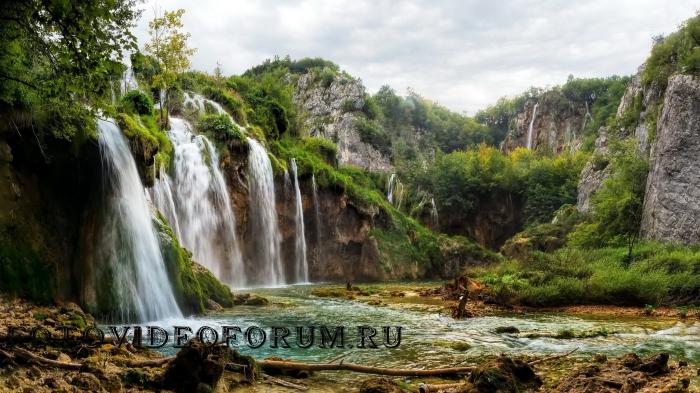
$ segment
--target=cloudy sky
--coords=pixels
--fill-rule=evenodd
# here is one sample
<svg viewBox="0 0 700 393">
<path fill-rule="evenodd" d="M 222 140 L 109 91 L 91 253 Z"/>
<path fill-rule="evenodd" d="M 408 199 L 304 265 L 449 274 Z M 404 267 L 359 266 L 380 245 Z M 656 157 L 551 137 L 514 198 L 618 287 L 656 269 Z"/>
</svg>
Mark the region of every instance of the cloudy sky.
<svg viewBox="0 0 700 393">
<path fill-rule="evenodd" d="M 632 74 L 648 55 L 652 36 L 673 32 L 680 23 L 700 10 L 700 1 L 680 0 L 607 0 L 571 1 L 518 0 L 504 1 L 487 0 L 421 1 L 360 0 L 344 1 L 315 0 L 260 1 L 168 0 L 149 0 L 142 6 L 145 10 L 136 32 L 141 45 L 148 40 L 147 19 L 152 18 L 154 5 L 165 10 L 185 8 L 184 24 L 191 37 L 190 45 L 199 49 L 192 61 L 194 69 L 211 72 L 219 60 L 225 74 L 238 74 L 274 55 L 289 55 L 293 58 L 322 57 L 334 61 L 351 74 L 361 78 L 371 94 L 386 83 L 403 95 L 408 87 L 454 110 L 471 114 L 493 102 L 500 96 L 517 94 L 532 86 L 549 86 L 563 83 L 569 74 L 582 77 Z"/>
</svg>

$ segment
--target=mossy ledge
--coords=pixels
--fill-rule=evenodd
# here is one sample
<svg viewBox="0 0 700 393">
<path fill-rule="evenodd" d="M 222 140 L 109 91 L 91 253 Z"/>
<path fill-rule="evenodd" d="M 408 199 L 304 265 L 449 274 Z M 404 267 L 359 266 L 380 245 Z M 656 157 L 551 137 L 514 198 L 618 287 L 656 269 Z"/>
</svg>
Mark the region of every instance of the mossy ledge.
<svg viewBox="0 0 700 393">
<path fill-rule="evenodd" d="M 158 231 L 163 256 L 170 278 L 176 298 L 181 309 L 185 313 L 203 313 L 208 307 L 211 300 L 224 307 L 231 307 L 234 303 L 234 297 L 230 290 L 223 284 L 207 269 L 192 260 L 190 252 L 181 247 L 172 230 L 168 225 L 162 215 L 158 214 L 158 218 L 154 220 Z"/>
</svg>

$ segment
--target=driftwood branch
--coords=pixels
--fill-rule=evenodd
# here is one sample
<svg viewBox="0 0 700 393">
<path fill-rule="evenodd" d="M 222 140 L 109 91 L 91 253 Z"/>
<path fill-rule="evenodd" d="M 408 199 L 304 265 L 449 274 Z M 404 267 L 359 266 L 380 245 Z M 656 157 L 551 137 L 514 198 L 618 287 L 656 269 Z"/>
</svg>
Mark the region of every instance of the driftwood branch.
<svg viewBox="0 0 700 393">
<path fill-rule="evenodd" d="M 14 351 L 17 357 L 22 358 L 28 360 L 34 361 L 43 365 L 64 369 L 73 370 L 80 370 L 84 368 L 84 365 L 79 363 L 64 362 L 50 359 L 42 357 L 22 348 L 15 348 Z"/>
<path fill-rule="evenodd" d="M 287 369 L 305 371 L 351 371 L 361 373 L 395 376 L 430 376 L 449 375 L 466 374 L 472 372 L 474 367 L 456 367 L 429 369 L 410 369 L 388 368 L 374 367 L 348 363 L 306 363 L 290 361 L 274 360 L 261 360 L 256 363 L 264 368 L 267 367 L 275 369 Z"/>
<path fill-rule="evenodd" d="M 294 389 L 301 391 L 306 391 L 309 389 L 307 386 L 299 384 L 292 383 L 278 378 L 267 375 L 264 375 L 265 380 L 278 385 Z"/>
<path fill-rule="evenodd" d="M 528 365 L 532 366 L 538 364 L 558 359 L 566 357 L 578 350 L 578 347 L 577 347 L 568 352 L 561 354 L 551 356 L 539 359 L 538 359 L 528 362 Z"/>
<path fill-rule="evenodd" d="M 432 393 L 439 392 L 447 390 L 455 389 L 459 389 L 469 384 L 461 381 L 461 383 L 441 384 L 421 384 L 419 387 L 419 393 Z"/>
</svg>

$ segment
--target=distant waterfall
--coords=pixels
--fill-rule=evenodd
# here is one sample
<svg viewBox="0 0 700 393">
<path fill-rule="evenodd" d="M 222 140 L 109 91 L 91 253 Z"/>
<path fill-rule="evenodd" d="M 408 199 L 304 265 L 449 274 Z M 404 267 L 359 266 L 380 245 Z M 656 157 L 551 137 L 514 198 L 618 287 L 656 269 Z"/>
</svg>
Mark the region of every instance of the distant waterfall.
<svg viewBox="0 0 700 393">
<path fill-rule="evenodd" d="M 108 203 L 105 207 L 105 218 L 101 232 L 102 238 L 97 250 L 97 260 L 110 270 L 111 283 L 97 281 L 93 283 L 103 288 L 111 287 L 118 303 L 114 311 L 114 317 L 122 321 L 150 321 L 182 316 L 174 297 L 154 226 L 144 187 L 139 176 L 136 165 L 126 140 L 118 127 L 113 121 L 98 120 L 99 133 L 98 138 L 101 154 Z"/>
<path fill-rule="evenodd" d="M 398 209 L 400 209 L 403 197 L 403 185 L 395 174 L 391 174 L 388 181 L 387 188 L 387 200 L 392 204 Z"/>
<path fill-rule="evenodd" d="M 527 139 L 527 147 L 528 149 L 532 149 L 532 138 L 534 122 L 536 117 L 538 105 L 539 104 L 535 103 L 533 110 L 531 119 L 529 125 Z"/>
<path fill-rule="evenodd" d="M 285 284 L 284 273 L 281 260 L 281 237 L 279 229 L 275 200 L 275 188 L 272 167 L 267 152 L 261 144 L 252 138 L 247 138 L 250 149 L 248 164 L 248 181 L 251 218 L 251 238 L 258 263 L 253 272 L 257 277 L 248 279 L 248 284 L 270 286 Z"/>
<path fill-rule="evenodd" d="M 295 257 L 296 261 L 295 266 L 295 279 L 297 283 L 309 283 L 309 273 L 307 257 L 307 249 L 305 235 L 305 231 L 302 200 L 301 195 L 298 178 L 298 171 L 296 161 L 293 157 L 291 160 L 291 167 L 294 178 L 295 208 Z"/>
<path fill-rule="evenodd" d="M 189 123 L 181 118 L 170 118 L 171 130 L 167 133 L 174 146 L 173 175 L 172 182 L 167 175 L 161 177 L 152 189 L 154 203 L 178 229 L 178 236 L 183 246 L 192 251 L 194 259 L 212 271 L 217 278 L 233 287 L 241 287 L 245 282 L 245 275 L 242 257 L 235 230 L 235 219 L 230 202 L 229 193 L 219 166 L 219 160 L 215 148 L 205 136 L 193 134 Z M 174 202 L 175 214 L 167 213 L 172 208 L 167 196 L 169 188 Z"/>
<path fill-rule="evenodd" d="M 431 197 L 431 217 L 433 221 L 433 229 L 438 231 L 439 227 L 439 217 L 438 212 L 434 198 L 435 197 Z"/>
<path fill-rule="evenodd" d="M 120 90 L 122 97 L 128 92 L 132 90 L 137 90 L 139 87 L 135 76 L 132 68 L 129 64 L 125 70 L 122 75 L 120 83 Z"/>
<path fill-rule="evenodd" d="M 190 92 L 186 92 L 184 98 L 184 104 L 186 108 L 190 106 L 195 109 L 201 114 L 206 114 L 208 105 L 212 110 L 218 114 L 227 114 L 227 113 L 220 104 L 212 100 L 210 100 L 198 94 Z"/>
</svg>

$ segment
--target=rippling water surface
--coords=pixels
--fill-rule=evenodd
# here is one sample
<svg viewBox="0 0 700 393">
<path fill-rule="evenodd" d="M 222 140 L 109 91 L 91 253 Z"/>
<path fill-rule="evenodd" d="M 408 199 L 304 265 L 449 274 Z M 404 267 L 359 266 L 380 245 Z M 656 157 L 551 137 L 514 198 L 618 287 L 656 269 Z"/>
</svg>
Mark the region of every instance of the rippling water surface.
<svg viewBox="0 0 700 393">
<path fill-rule="evenodd" d="M 260 358 L 274 356 L 307 361 L 327 361 L 343 355 L 346 362 L 392 367 L 431 367 L 466 364 L 478 361 L 481 356 L 507 353 L 539 356 L 564 352 L 578 347 L 577 356 L 589 356 L 596 353 L 615 355 L 632 352 L 642 355 L 663 351 L 670 352 L 677 359 L 684 359 L 700 365 L 700 322 L 690 319 L 685 322 L 645 317 L 594 317 L 549 313 L 511 314 L 455 320 L 441 313 L 439 307 L 432 308 L 408 302 L 381 306 L 375 306 L 345 299 L 319 298 L 309 295 L 314 286 L 308 285 L 255 291 L 271 300 L 272 305 L 263 307 L 243 306 L 208 316 L 154 322 L 160 326 L 186 325 L 196 329 L 203 325 L 211 326 L 221 332 L 221 326 L 228 325 L 240 326 L 243 331 L 251 325 L 259 326 L 268 331 L 271 326 L 285 326 L 291 328 L 290 349 L 270 348 L 270 339 L 261 347 L 253 350 L 244 344 L 238 348 L 241 352 Z M 343 325 L 349 328 L 345 348 L 322 349 L 316 345 L 308 349 L 298 348 L 295 344 L 294 326 L 330 326 Z M 356 326 L 371 325 L 380 331 L 377 342 L 381 343 L 381 326 L 403 326 L 401 346 L 394 349 L 372 349 L 346 348 L 355 344 Z M 540 336 L 555 335 L 565 329 L 578 333 L 606 331 L 606 336 L 586 338 L 562 339 Z M 497 334 L 496 327 L 513 326 L 520 330 L 520 334 Z M 172 347 L 162 349 L 167 353 L 175 352 Z"/>
</svg>

